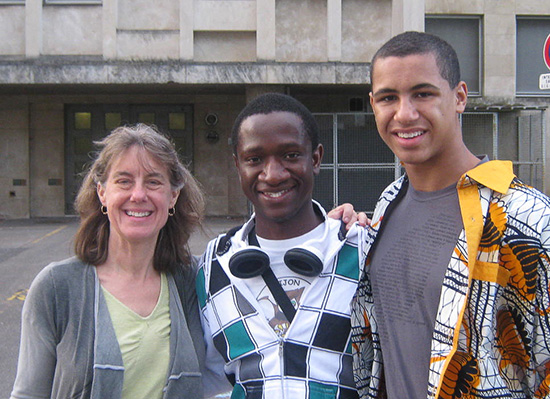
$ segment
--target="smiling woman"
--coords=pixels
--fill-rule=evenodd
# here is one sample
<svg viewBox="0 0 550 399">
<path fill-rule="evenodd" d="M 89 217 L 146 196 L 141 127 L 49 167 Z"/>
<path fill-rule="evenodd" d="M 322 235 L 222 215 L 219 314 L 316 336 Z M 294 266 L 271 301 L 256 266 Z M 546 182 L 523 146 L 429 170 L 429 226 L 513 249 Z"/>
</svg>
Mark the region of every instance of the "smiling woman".
<svg viewBox="0 0 550 399">
<path fill-rule="evenodd" d="M 104 264 L 107 259 L 111 226 L 110 221 L 111 217 L 109 208 L 105 209 L 100 196 L 106 187 L 116 185 L 120 188 L 135 184 L 136 176 L 129 176 L 130 171 L 122 169 L 130 166 L 122 154 L 133 155 L 134 173 L 139 169 L 148 174 L 148 190 L 157 184 L 159 175 L 163 177 L 163 186 L 179 194 L 179 199 L 172 208 L 167 206 L 162 213 L 174 212 L 159 233 L 154 256 L 154 267 L 160 271 L 172 268 L 174 264 L 189 261 L 190 257 L 187 247 L 189 237 L 194 228 L 201 222 L 204 207 L 203 196 L 195 180 L 187 169 L 182 165 L 170 140 L 147 125 L 139 124 L 134 127 L 122 127 L 114 130 L 112 134 L 97 143 L 101 150 L 85 178 L 76 200 L 75 207 L 82 219 L 82 225 L 77 234 L 75 241 L 76 254 L 92 264 Z M 136 195 L 144 195 L 137 190 Z M 93 235 L 96 230 L 100 235 Z M 151 201 L 146 201 L 149 207 Z"/>
<path fill-rule="evenodd" d="M 218 374 L 206 370 L 204 363 L 205 354 L 194 283 L 197 261 L 189 252 L 188 241 L 191 233 L 201 222 L 204 206 L 202 193 L 193 177 L 181 163 L 170 140 L 148 125 L 139 125 L 119 127 L 97 144 L 100 149 L 84 180 L 77 197 L 76 208 L 81 218 L 81 223 L 75 237 L 75 252 L 77 257 L 49 265 L 34 279 L 24 305 L 20 357 L 12 398 L 66 397 L 93 397 L 130 398 L 183 398 L 191 391 L 202 397 L 202 377 L 206 375 L 221 381 Z M 214 394 L 216 384 L 209 380 L 205 385 Z"/>
<path fill-rule="evenodd" d="M 109 247 L 112 252 L 123 248 L 125 244 L 154 248 L 160 230 L 166 223 L 171 209 L 173 209 L 179 195 L 179 189 L 171 186 L 167 168 L 145 150 L 135 145 L 124 151 L 112 162 L 106 181 L 98 183 L 97 189 L 100 200 L 109 220 L 110 226 Z"/>
</svg>

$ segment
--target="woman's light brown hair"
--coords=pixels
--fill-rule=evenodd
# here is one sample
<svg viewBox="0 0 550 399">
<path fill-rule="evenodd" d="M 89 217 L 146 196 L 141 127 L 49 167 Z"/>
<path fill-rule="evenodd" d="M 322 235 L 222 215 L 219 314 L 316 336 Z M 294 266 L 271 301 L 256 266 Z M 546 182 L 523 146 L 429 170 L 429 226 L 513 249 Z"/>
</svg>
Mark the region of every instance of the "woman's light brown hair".
<svg viewBox="0 0 550 399">
<path fill-rule="evenodd" d="M 107 182 L 110 167 L 117 156 L 129 148 L 136 146 L 146 151 L 167 168 L 172 190 L 181 190 L 175 206 L 175 214 L 169 217 L 165 226 L 160 230 L 152 263 L 157 271 L 172 272 L 179 266 L 189 264 L 191 256 L 188 243 L 191 233 L 201 225 L 204 211 L 204 197 L 199 185 L 191 174 L 182 164 L 171 140 L 153 127 L 143 124 L 118 127 L 102 140 L 94 143 L 100 148 L 95 159 L 86 174 L 75 201 L 75 208 L 82 220 L 75 236 L 75 253 L 82 261 L 94 265 L 100 265 L 107 261 L 109 236 L 109 218 L 100 211 L 101 203 L 97 194 L 97 184 Z"/>
</svg>

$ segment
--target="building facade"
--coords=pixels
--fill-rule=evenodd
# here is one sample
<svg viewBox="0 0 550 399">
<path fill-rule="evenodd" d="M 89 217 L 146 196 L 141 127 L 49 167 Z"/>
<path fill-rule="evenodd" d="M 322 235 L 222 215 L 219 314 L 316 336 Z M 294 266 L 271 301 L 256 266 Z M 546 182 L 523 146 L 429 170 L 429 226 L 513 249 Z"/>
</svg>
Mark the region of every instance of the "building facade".
<svg viewBox="0 0 550 399">
<path fill-rule="evenodd" d="M 535 0 L 155 0 L 0 0 L 0 219 L 60 216 L 74 213 L 72 204 L 82 173 L 94 148 L 92 143 L 120 124 L 140 122 L 153 123 L 173 137 L 181 154 L 205 190 L 208 199 L 207 212 L 210 216 L 243 216 L 250 211 L 234 170 L 229 139 L 233 121 L 246 102 L 260 93 L 271 91 L 288 93 L 306 104 L 316 115 L 321 126 L 325 157 L 314 195 L 327 207 L 350 201 L 358 208 L 371 212 L 380 190 L 402 172 L 398 162 L 378 137 L 368 101 L 370 62 L 375 50 L 393 35 L 408 30 L 425 30 L 442 36 L 457 48 L 464 77 L 470 90 L 468 109 L 462 119 L 465 140 L 473 151 L 494 158 L 513 160 L 518 176 L 548 194 L 550 187 L 547 153 L 550 91 L 539 86 L 540 76 L 550 72 L 545 64 L 544 43 L 550 32 L 550 2 Z"/>
</svg>

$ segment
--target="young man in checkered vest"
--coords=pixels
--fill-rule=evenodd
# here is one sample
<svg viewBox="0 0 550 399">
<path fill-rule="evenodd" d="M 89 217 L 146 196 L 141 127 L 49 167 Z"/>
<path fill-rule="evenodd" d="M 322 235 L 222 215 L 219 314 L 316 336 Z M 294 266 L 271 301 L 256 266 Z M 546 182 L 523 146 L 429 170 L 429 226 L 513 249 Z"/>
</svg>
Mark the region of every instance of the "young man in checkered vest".
<svg viewBox="0 0 550 399">
<path fill-rule="evenodd" d="M 314 118 L 307 108 L 290 96 L 270 93 L 258 97 L 249 103 L 238 116 L 232 131 L 234 158 L 243 191 L 254 207 L 254 213 L 247 223 L 211 241 L 203 257 L 197 279 L 197 288 L 209 358 L 214 359 L 221 354 L 225 361 L 225 373 L 233 384 L 232 398 L 297 399 L 304 398 L 358 398 L 353 378 L 350 333 L 351 301 L 356 290 L 364 262 L 363 229 L 355 225 L 347 232 L 340 221 L 328 219 L 322 207 L 312 199 L 314 177 L 320 170 L 323 148 L 318 141 L 318 127 Z"/>
</svg>

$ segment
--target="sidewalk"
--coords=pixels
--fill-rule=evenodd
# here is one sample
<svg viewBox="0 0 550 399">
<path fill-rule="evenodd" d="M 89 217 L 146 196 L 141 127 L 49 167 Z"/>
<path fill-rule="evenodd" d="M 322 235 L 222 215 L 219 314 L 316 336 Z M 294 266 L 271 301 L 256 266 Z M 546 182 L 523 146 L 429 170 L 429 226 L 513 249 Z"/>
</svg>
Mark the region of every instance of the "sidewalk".
<svg viewBox="0 0 550 399">
<path fill-rule="evenodd" d="M 196 232 L 191 236 L 190 243 L 191 252 L 195 255 L 201 255 L 204 251 L 208 242 L 213 238 L 217 237 L 219 234 L 227 232 L 230 229 L 235 226 L 241 225 L 246 222 L 249 218 L 242 218 L 210 217 L 205 220 L 204 227 L 204 234 L 199 231 Z"/>
<path fill-rule="evenodd" d="M 55 233 L 57 226 L 66 226 L 74 234 L 78 227 L 79 219 L 75 216 L 68 216 L 64 217 L 39 218 L 23 219 L 10 219 L 0 220 L 0 261 L 3 252 L 15 250 L 24 244 L 39 239 L 45 235 Z M 244 223 L 248 219 L 243 217 L 207 217 L 204 222 L 203 231 L 198 230 L 193 233 L 190 239 L 190 244 L 191 252 L 195 255 L 201 255 L 205 249 L 208 241 L 221 233 L 227 232 L 230 228 Z"/>
</svg>

